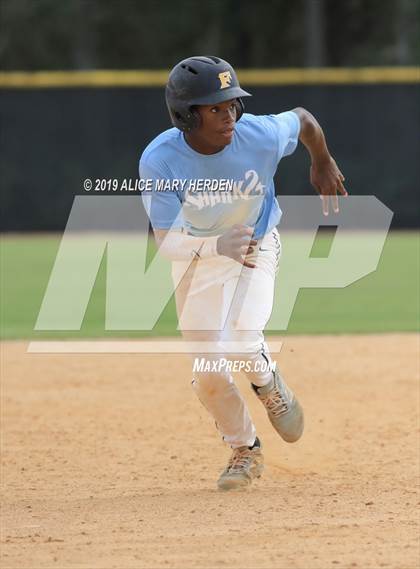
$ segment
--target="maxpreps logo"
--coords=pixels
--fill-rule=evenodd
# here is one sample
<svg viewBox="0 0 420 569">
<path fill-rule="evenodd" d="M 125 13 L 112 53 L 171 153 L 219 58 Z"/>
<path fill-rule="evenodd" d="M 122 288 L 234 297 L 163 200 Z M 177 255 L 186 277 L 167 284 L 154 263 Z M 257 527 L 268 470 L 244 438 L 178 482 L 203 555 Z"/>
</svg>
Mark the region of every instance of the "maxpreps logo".
<svg viewBox="0 0 420 569">
<path fill-rule="evenodd" d="M 223 89 L 229 87 L 231 83 L 232 79 L 232 77 L 230 71 L 225 71 L 218 74 L 218 77 L 220 81 L 221 85 L 220 84 L 220 89 Z"/>
</svg>

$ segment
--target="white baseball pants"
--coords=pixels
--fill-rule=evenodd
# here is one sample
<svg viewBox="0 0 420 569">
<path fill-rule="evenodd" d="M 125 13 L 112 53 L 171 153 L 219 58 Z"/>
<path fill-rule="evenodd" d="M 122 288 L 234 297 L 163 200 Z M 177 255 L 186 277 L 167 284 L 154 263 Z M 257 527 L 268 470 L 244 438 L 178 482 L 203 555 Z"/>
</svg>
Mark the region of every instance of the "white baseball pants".
<svg viewBox="0 0 420 569">
<path fill-rule="evenodd" d="M 272 379 L 272 372 L 266 369 L 272 362 L 262 333 L 272 312 L 275 281 L 281 250 L 278 231 L 274 229 L 259 240 L 252 254 L 247 257 L 257 265 L 254 269 L 248 268 L 227 257 L 219 256 L 192 262 L 187 270 L 188 262 L 172 262 L 172 272 L 175 284 L 185 274 L 176 290 L 176 301 L 179 324 L 184 340 L 188 342 L 202 342 L 206 346 L 212 346 L 214 353 L 195 353 L 193 357 L 216 362 L 222 358 L 246 362 L 250 371 L 244 371 L 251 382 L 259 386 L 265 385 Z M 213 417 L 225 441 L 233 448 L 245 445 L 250 446 L 255 442 L 256 431 L 245 402 L 234 382 L 230 373 L 225 371 L 195 371 L 193 381 L 193 386 L 201 402 Z"/>
</svg>

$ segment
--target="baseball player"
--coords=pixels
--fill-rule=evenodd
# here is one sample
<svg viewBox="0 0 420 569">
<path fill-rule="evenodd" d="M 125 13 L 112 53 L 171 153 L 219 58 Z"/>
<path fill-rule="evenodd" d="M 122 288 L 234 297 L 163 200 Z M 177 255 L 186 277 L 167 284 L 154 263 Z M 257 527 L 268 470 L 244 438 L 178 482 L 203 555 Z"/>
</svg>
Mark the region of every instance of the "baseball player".
<svg viewBox="0 0 420 569">
<path fill-rule="evenodd" d="M 143 193 L 143 200 L 151 222 L 160 253 L 171 260 L 179 325 L 186 343 L 203 346 L 202 353 L 194 353 L 192 385 L 203 405 L 213 417 L 224 441 L 230 445 L 232 453 L 227 465 L 217 481 L 221 490 L 237 489 L 248 485 L 263 472 L 262 445 L 244 399 L 233 381 L 231 370 L 242 369 L 250 381 L 251 387 L 266 409 L 270 421 L 277 433 L 287 442 L 297 441 L 302 435 L 304 424 L 302 407 L 273 364 L 264 337 L 264 329 L 272 311 L 275 279 L 282 247 L 277 229 L 282 214 L 275 196 L 273 178 L 280 159 L 293 153 L 299 140 L 306 146 L 311 158 L 310 181 L 322 198 L 324 213 L 328 214 L 329 202 L 338 211 L 337 192 L 346 195 L 343 176 L 329 152 L 322 129 L 314 117 L 306 109 L 298 108 L 278 114 L 259 116 L 244 113 L 243 98 L 251 95 L 241 88 L 234 70 L 229 63 L 217 57 L 197 56 L 183 60 L 171 70 L 166 88 L 166 101 L 174 128 L 164 131 L 149 144 L 141 156 L 139 167 L 141 178 L 154 181 L 151 191 Z"/>
</svg>

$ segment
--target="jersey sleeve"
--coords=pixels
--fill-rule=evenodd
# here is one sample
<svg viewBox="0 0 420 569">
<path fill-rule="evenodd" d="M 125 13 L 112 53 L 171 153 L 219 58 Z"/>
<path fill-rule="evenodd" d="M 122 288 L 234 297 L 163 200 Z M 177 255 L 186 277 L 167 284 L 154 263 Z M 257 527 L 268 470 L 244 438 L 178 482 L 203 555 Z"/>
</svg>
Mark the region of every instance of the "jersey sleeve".
<svg viewBox="0 0 420 569">
<path fill-rule="evenodd" d="M 298 144 L 300 129 L 300 120 L 297 114 L 292 111 L 288 111 L 273 116 L 277 124 L 279 145 L 279 152 L 278 161 L 284 156 L 288 156 L 294 152 Z"/>
<path fill-rule="evenodd" d="M 161 181 L 171 180 L 172 176 L 165 164 L 142 156 L 139 165 L 139 171 L 140 179 L 145 180 L 151 180 L 151 189 L 143 191 L 142 196 L 143 204 L 154 229 L 179 229 L 183 227 L 182 204 L 177 192 L 173 191 L 163 191 L 158 189 Z"/>
<path fill-rule="evenodd" d="M 252 116 L 252 121 L 262 129 L 259 133 L 263 136 L 266 142 L 273 151 L 273 160 L 275 160 L 275 166 L 277 166 L 282 157 L 292 154 L 297 147 L 300 130 L 300 120 L 297 114 L 292 111 L 289 111 L 278 114 L 262 115 Z"/>
</svg>

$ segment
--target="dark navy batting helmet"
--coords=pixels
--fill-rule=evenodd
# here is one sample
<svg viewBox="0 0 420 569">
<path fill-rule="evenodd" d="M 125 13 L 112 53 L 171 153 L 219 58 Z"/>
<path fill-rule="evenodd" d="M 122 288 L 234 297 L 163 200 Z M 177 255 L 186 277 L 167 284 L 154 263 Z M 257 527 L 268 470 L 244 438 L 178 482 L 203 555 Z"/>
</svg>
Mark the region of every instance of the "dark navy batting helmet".
<svg viewBox="0 0 420 569">
<path fill-rule="evenodd" d="M 199 126 L 200 122 L 200 115 L 193 107 L 197 105 L 208 105 L 220 103 L 232 99 L 236 99 L 237 112 L 236 121 L 241 117 L 244 107 L 241 97 L 252 96 L 240 87 L 235 71 L 229 63 L 217 57 L 209 56 L 195 56 L 186 59 L 177 64 L 171 71 L 166 88 L 166 102 L 173 125 L 182 131 L 187 132 Z"/>
</svg>

